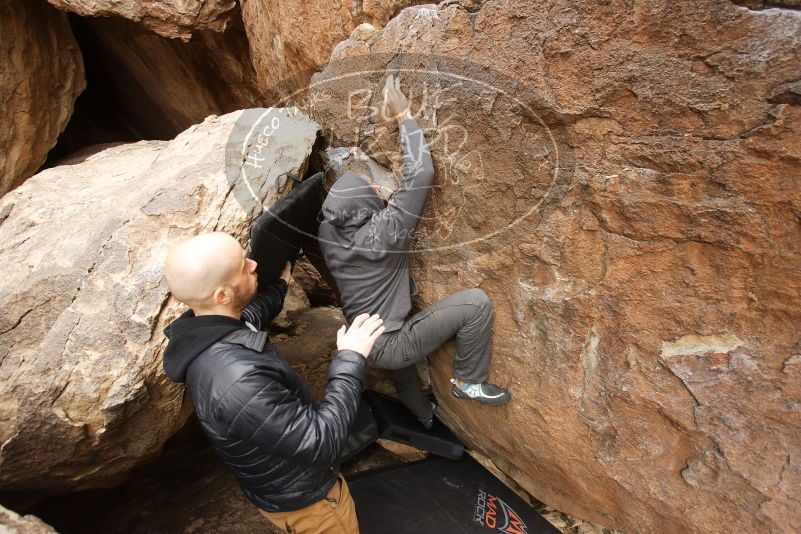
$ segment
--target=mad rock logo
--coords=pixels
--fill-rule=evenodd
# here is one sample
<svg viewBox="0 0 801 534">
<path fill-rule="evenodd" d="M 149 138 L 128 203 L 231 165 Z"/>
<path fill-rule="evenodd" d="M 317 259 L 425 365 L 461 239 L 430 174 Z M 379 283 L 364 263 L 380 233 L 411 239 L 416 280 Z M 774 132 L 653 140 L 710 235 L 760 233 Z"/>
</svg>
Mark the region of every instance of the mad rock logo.
<svg viewBox="0 0 801 534">
<path fill-rule="evenodd" d="M 528 534 L 527 526 L 513 509 L 501 499 L 482 490 L 479 490 L 475 508 L 474 521 L 479 524 L 485 527 L 510 534 Z"/>
</svg>

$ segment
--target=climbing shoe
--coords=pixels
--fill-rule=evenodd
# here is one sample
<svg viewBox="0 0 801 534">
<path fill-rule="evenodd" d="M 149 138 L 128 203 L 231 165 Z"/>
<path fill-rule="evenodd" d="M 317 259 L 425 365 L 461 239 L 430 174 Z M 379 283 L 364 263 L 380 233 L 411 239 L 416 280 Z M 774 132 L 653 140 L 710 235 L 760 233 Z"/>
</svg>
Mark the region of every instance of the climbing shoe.
<svg viewBox="0 0 801 534">
<path fill-rule="evenodd" d="M 498 386 L 487 383 L 464 383 L 460 384 L 454 379 L 450 379 L 453 385 L 452 392 L 454 396 L 464 399 L 471 399 L 483 404 L 495 405 L 507 403 L 511 397 L 510 392 Z"/>
</svg>

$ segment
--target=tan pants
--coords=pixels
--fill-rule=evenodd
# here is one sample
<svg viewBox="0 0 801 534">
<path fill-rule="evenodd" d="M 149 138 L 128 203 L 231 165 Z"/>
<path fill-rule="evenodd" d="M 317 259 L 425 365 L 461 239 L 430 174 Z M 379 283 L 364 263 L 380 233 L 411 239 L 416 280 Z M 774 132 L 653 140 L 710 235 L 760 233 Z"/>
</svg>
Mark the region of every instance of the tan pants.
<svg viewBox="0 0 801 534">
<path fill-rule="evenodd" d="M 344 477 L 340 474 L 337 480 L 328 492 L 325 498 L 301 509 L 287 512 L 274 512 L 260 511 L 266 518 L 289 534 L 358 534 L 359 530 L 354 503 Z"/>
</svg>

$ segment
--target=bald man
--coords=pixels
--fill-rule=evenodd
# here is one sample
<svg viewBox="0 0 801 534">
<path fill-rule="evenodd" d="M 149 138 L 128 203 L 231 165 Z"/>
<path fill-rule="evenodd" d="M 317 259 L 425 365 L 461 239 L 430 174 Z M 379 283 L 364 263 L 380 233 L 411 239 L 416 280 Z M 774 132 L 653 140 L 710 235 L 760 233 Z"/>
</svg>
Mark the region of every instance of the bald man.
<svg viewBox="0 0 801 534">
<path fill-rule="evenodd" d="M 329 381 L 322 402 L 316 406 L 306 386 L 269 341 L 264 328 L 280 312 L 291 276 L 288 262 L 279 279 L 257 294 L 257 265 L 231 235 L 217 232 L 199 235 L 181 243 L 169 252 L 164 266 L 167 284 L 174 297 L 190 308 L 164 330 L 169 340 L 164 356 L 164 369 L 170 380 L 186 383 L 197 417 L 214 448 L 247 496 L 266 518 L 289 533 L 358 533 L 355 510 L 346 482 L 339 472 L 337 459 L 343 447 L 359 403 L 366 358 L 384 328 L 378 315 L 361 314 L 347 330 L 344 325 L 337 333 L 337 351 L 329 369 Z"/>
</svg>

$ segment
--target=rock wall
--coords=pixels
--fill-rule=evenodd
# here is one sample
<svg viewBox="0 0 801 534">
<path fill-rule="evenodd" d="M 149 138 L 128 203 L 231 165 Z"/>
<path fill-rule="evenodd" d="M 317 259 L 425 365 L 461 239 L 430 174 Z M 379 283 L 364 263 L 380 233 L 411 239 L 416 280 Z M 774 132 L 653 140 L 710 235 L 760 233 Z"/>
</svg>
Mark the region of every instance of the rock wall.
<svg viewBox="0 0 801 534">
<path fill-rule="evenodd" d="M 29 515 L 22 516 L 12 511 L 0 506 L 0 531 L 4 534 L 56 534 L 55 530 L 35 516 Z"/>
<path fill-rule="evenodd" d="M 146 141 L 110 147 L 76 164 L 56 167 L 39 173 L 0 201 L 0 263 L 5 266 L 0 296 L 0 490 L 65 491 L 112 485 L 137 465 L 153 458 L 167 439 L 182 425 L 191 410 L 182 386 L 169 382 L 162 372 L 161 354 L 166 342 L 162 329 L 184 309 L 169 297 L 161 269 L 167 250 L 176 242 L 204 231 L 221 230 L 243 239 L 252 219 L 279 197 L 272 186 L 275 176 L 285 171 L 303 174 L 319 127 L 302 114 L 285 109 L 255 109 L 207 119 L 170 141 Z M 265 127 L 274 119 L 280 123 L 272 138 L 265 137 Z"/>
<path fill-rule="evenodd" d="M 14 188 L 37 171 L 69 120 L 75 100 L 85 86 L 82 58 L 65 15 L 42 2 L 25 0 L 1 0 L 0 5 L 0 32 L 4 52 L 0 56 L 0 101 L 3 111 L 0 121 L 0 196 Z"/>
<path fill-rule="evenodd" d="M 170 138 L 207 115 L 262 103 L 278 106 L 291 90 L 312 85 L 298 100 L 322 128 L 331 147 L 317 156 L 334 172 L 348 165 L 398 176 L 402 167 L 396 129 L 378 116 L 385 73 L 397 71 L 432 148 L 438 178 L 411 257 L 421 307 L 464 287 L 483 287 L 496 307 L 492 380 L 513 390 L 513 403 L 496 409 L 453 400 L 448 388 L 453 347 L 440 350 L 422 370 L 442 402 L 441 417 L 530 494 L 561 511 L 628 532 L 801 532 L 801 335 L 801 147 L 798 142 L 801 114 L 801 17 L 797 1 L 725 0 L 610 0 L 596 3 L 457 0 L 406 8 L 417 1 L 319 3 L 255 0 L 230 1 L 49 1 L 89 19 L 74 19 L 81 45 L 101 75 L 91 82 L 134 136 Z M 238 181 L 227 172 L 257 160 L 224 147 L 264 148 L 242 142 L 264 110 L 210 118 L 173 140 L 123 144 L 40 173 L 0 200 L 0 259 L 6 268 L 0 292 L 0 490 L 63 491 L 110 485 L 155 454 L 189 415 L 182 388 L 166 381 L 161 371 L 162 328 L 181 309 L 169 299 L 158 268 L 170 243 L 204 230 L 223 229 L 241 238 L 261 203 L 275 200 L 270 179 L 283 170 L 304 172 L 318 125 L 283 111 L 282 119 L 298 126 L 269 149 L 275 164 Z M 0 58 L 5 123 L 0 124 L 0 195 L 39 169 L 84 85 L 81 57 L 64 16 L 40 1 L 0 0 L 0 30 L 9 53 Z M 311 270 L 299 275 L 275 339 L 319 394 L 324 384 L 325 355 L 341 317 L 334 309 L 308 307 L 336 299 L 327 277 Z M 373 375 L 370 383 L 386 388 L 384 377 Z"/>
<path fill-rule="evenodd" d="M 430 378 L 442 405 L 442 415 L 470 446 L 481 451 L 535 497 L 570 514 L 628 532 L 798 532 L 801 527 L 801 403 L 801 202 L 799 81 L 801 77 L 801 12 L 784 9 L 753 10 L 725 1 L 576 3 L 564 0 L 540 2 L 454 2 L 404 9 L 381 30 L 361 33 L 338 45 L 326 70 L 313 77 L 307 108 L 335 146 L 357 146 L 378 162 L 400 168 L 397 133 L 378 119 L 385 70 L 401 70 L 402 85 L 433 149 L 437 181 L 416 241 L 412 264 L 422 306 L 465 287 L 482 287 L 495 304 L 492 380 L 512 389 L 513 403 L 499 408 L 479 407 L 450 396 L 452 346 L 431 356 Z"/>
<path fill-rule="evenodd" d="M 385 0 L 349 1 L 330 0 L 311 2 L 300 0 L 242 0 L 241 8 L 252 56 L 260 87 L 264 92 L 279 97 L 288 87 L 299 88 L 305 86 L 312 72 L 328 60 L 335 45 L 345 38 L 358 26 L 363 23 L 381 27 L 388 22 L 395 13 L 404 7 L 421 2 L 418 0 Z"/>
<path fill-rule="evenodd" d="M 223 31 L 232 18 L 236 4 L 236 0 L 183 0 L 179 2 L 160 0 L 47 0 L 54 6 L 83 16 L 108 17 L 115 16 L 141 23 L 149 29 L 165 37 L 189 40 L 195 30 L 204 30 Z"/>
</svg>

